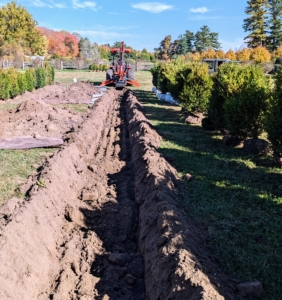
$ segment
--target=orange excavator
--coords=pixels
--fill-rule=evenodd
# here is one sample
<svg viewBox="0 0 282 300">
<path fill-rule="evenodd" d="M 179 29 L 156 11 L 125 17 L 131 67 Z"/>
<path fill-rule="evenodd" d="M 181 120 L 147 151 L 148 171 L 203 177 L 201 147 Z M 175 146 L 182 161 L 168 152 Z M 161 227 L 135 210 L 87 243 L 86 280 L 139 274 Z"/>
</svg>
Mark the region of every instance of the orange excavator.
<svg viewBox="0 0 282 300">
<path fill-rule="evenodd" d="M 130 57 L 131 49 L 124 48 L 124 42 L 121 42 L 120 48 L 113 48 L 111 49 L 112 59 L 112 64 L 110 68 L 106 71 L 106 80 L 102 82 L 100 86 L 115 86 L 116 89 L 122 89 L 127 85 L 135 86 L 136 87 L 140 87 L 140 84 L 136 81 L 134 79 L 134 71 L 131 67 L 129 63 L 125 60 L 125 54 L 127 54 L 127 59 L 131 58 Z M 114 59 L 117 54 L 119 54 L 119 57 L 116 63 Z"/>
</svg>

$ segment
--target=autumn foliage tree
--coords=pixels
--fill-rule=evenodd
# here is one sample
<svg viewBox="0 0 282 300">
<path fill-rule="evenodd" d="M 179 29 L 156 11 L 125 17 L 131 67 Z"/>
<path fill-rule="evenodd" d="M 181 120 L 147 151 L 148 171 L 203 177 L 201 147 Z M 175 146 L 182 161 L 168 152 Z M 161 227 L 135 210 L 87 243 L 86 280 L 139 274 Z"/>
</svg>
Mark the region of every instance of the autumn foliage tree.
<svg viewBox="0 0 282 300">
<path fill-rule="evenodd" d="M 237 60 L 243 61 L 247 61 L 250 60 L 251 50 L 247 48 L 243 48 L 243 49 L 237 51 L 236 54 Z"/>
<path fill-rule="evenodd" d="M 237 60 L 236 55 L 232 49 L 231 49 L 226 52 L 224 57 L 231 60 L 236 60 L 236 58 Z"/>
<path fill-rule="evenodd" d="M 58 32 L 53 30 L 42 27 L 38 27 L 39 32 L 40 30 L 41 35 L 46 37 L 47 41 L 47 48 L 48 54 L 52 55 L 56 55 L 62 57 L 76 57 L 79 53 L 79 40 L 77 36 L 73 35 L 66 31 L 62 31 Z"/>
<path fill-rule="evenodd" d="M 0 9 L 0 47 L 3 46 L 8 47 L 9 44 L 16 44 L 22 48 L 25 54 L 31 54 L 44 55 L 45 48 L 46 44 L 44 38 L 40 34 L 36 27 L 37 23 L 33 18 L 31 14 L 22 6 L 17 4 L 16 2 L 12 1 L 12 2 L 2 6 Z"/>
<path fill-rule="evenodd" d="M 250 59 L 255 61 L 256 63 L 269 62 L 270 62 L 271 58 L 271 54 L 270 53 L 265 47 L 259 46 L 251 50 Z"/>
</svg>

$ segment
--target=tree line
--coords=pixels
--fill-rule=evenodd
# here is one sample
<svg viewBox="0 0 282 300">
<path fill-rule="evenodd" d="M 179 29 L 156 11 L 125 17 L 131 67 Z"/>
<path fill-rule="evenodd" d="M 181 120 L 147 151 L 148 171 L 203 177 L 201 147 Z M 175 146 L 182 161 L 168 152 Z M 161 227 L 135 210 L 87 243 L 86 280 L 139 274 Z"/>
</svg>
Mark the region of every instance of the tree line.
<svg viewBox="0 0 282 300">
<path fill-rule="evenodd" d="M 108 45 L 99 45 L 96 43 L 91 43 L 89 39 L 75 32 L 71 33 L 64 30 L 57 31 L 43 27 L 38 27 L 36 22 L 28 11 L 22 6 L 13 1 L 4 5 L 0 9 L 0 57 L 6 59 L 21 60 L 24 55 L 33 55 L 46 56 L 52 58 L 78 58 L 95 61 L 101 59 L 109 60 L 111 56 L 110 47 L 118 47 L 119 42 L 114 43 L 112 46 Z M 155 61 L 154 54 L 147 51 L 145 48 L 141 51 L 136 50 L 131 47 L 127 46 L 132 49 L 132 59 L 139 59 L 149 61 Z"/>
<path fill-rule="evenodd" d="M 276 58 L 278 53 L 281 55 L 281 48 L 279 48 L 282 44 L 282 0 L 248 0 L 245 12 L 247 16 L 243 21 L 243 28 L 248 35 L 244 38 L 247 48 L 253 49 L 259 47 L 264 47 L 273 54 L 272 56 Z M 167 35 L 160 43 L 159 47 L 154 49 L 158 59 L 163 60 L 167 60 L 175 58 L 181 55 L 188 56 L 192 58 L 206 57 L 206 52 L 211 49 L 217 52 L 220 51 L 221 46 L 218 37 L 218 33 L 211 31 L 209 27 L 205 25 L 198 32 L 194 33 L 187 29 L 184 34 L 179 35 L 177 39 L 173 41 L 171 35 Z M 264 55 L 267 59 L 264 61 L 270 61 L 271 54 L 264 51 Z M 223 58 L 222 53 L 218 54 L 219 58 Z M 250 56 L 251 52 L 244 51 L 250 53 L 249 55 L 244 55 L 245 58 Z M 258 52 L 263 52 L 263 49 Z"/>
<path fill-rule="evenodd" d="M 209 49 L 218 50 L 222 47 L 218 39 L 218 33 L 211 31 L 209 27 L 205 25 L 205 26 L 201 27 L 199 31 L 194 34 L 192 31 L 186 30 L 184 34 L 179 35 L 177 39 L 173 41 L 171 35 L 167 35 L 160 43 L 159 47 L 154 49 L 155 52 L 158 59 L 165 60 L 176 57 L 180 55 L 185 55 L 196 52 L 203 53 L 201 52 L 206 51 Z"/>
</svg>

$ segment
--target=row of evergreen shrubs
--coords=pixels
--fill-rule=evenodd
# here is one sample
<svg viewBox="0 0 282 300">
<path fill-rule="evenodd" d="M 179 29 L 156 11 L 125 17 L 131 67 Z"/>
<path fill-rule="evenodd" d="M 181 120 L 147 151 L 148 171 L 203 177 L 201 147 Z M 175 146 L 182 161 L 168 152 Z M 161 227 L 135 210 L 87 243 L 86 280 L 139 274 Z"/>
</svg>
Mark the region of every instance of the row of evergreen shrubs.
<svg viewBox="0 0 282 300">
<path fill-rule="evenodd" d="M 185 111 L 196 113 L 198 112 L 207 113 L 209 121 L 218 129 L 226 129 L 230 134 L 245 140 L 249 138 L 257 138 L 264 130 L 267 134 L 268 140 L 271 142 L 275 155 L 282 156 L 282 68 L 275 74 L 274 81 L 269 77 L 265 76 L 261 67 L 257 65 L 244 66 L 240 64 L 222 64 L 215 75 L 209 75 L 208 70 L 208 65 L 201 63 L 189 63 L 181 61 L 177 61 L 169 63 L 158 63 L 151 71 L 153 75 L 153 84 L 163 93 L 169 92 L 178 100 Z"/>
<path fill-rule="evenodd" d="M 106 71 L 109 67 L 108 65 L 104 64 L 92 64 L 89 66 L 89 70 L 94 71 Z"/>
<path fill-rule="evenodd" d="M 28 69 L 24 72 L 19 72 L 12 68 L 7 70 L 0 70 L 0 99 L 5 100 L 14 97 L 27 91 L 31 92 L 35 89 L 37 89 L 54 83 L 54 77 L 55 75 L 53 66 L 45 65 L 44 68 L 40 67 L 33 69 Z"/>
</svg>

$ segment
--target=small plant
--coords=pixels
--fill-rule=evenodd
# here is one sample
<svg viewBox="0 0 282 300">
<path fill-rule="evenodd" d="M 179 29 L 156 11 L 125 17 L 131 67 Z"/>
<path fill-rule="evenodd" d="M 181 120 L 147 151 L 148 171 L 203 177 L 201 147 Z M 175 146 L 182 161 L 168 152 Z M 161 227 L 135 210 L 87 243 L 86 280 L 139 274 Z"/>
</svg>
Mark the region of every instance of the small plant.
<svg viewBox="0 0 282 300">
<path fill-rule="evenodd" d="M 36 181 L 36 185 L 38 185 L 40 187 L 45 187 L 46 185 L 45 181 L 41 178 L 40 179 Z"/>
</svg>

